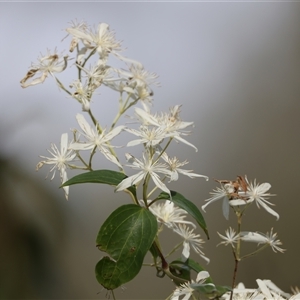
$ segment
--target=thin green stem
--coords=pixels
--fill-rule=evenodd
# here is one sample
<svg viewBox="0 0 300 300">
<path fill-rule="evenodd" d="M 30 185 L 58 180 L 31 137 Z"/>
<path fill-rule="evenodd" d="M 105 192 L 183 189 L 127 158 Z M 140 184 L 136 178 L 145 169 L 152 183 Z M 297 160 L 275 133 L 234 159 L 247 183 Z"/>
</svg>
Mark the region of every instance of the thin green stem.
<svg viewBox="0 0 300 300">
<path fill-rule="evenodd" d="M 248 258 L 255 255 L 265 249 L 269 246 L 269 244 L 265 244 L 265 245 L 254 251 L 250 253 L 245 255 L 242 257 L 241 256 L 241 260 L 244 259 Z"/>
<path fill-rule="evenodd" d="M 169 257 L 169 256 L 178 250 L 180 246 L 181 247 L 183 245 L 183 241 L 181 242 L 174 247 L 168 254 L 166 254 L 165 258 Z"/>
<path fill-rule="evenodd" d="M 143 200 L 145 204 L 146 207 L 148 207 L 147 201 L 148 197 L 147 199 L 147 194 L 148 186 L 150 178 L 150 174 L 148 172 L 147 174 L 143 184 Z"/>
<path fill-rule="evenodd" d="M 234 299 L 233 298 L 233 292 L 235 285 L 237 275 L 238 267 L 240 261 L 241 245 L 241 239 L 239 238 L 237 242 L 236 252 L 233 248 L 233 253 L 235 262 L 233 275 L 232 284 L 232 288 L 230 296 L 230 300 Z M 241 231 L 242 215 L 244 214 L 239 211 L 236 211 L 237 219 L 238 222 L 237 227 L 237 234 L 239 235 Z"/>
<path fill-rule="evenodd" d="M 131 94 L 128 94 L 127 98 L 126 99 L 124 104 L 122 104 L 122 97 L 120 101 L 119 101 L 120 103 L 119 112 L 118 112 L 113 121 L 110 130 L 112 130 L 113 129 L 120 118 L 130 107 L 136 104 L 139 99 L 136 100 L 132 102 L 127 106 L 127 104 L 130 98 Z"/>
</svg>

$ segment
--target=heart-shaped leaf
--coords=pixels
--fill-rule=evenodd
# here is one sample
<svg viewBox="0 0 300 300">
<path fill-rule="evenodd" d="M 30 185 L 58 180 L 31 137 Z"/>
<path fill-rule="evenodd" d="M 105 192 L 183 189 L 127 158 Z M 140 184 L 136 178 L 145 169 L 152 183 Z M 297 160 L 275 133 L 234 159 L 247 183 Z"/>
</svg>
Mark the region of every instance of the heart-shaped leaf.
<svg viewBox="0 0 300 300">
<path fill-rule="evenodd" d="M 150 211 L 142 207 L 132 204 L 128 204 L 120 207 L 113 212 L 107 219 L 101 227 L 96 240 L 97 247 L 102 251 L 106 252 L 109 256 L 101 259 L 96 266 L 96 277 L 99 283 L 108 290 L 114 289 L 131 280 L 140 272 L 145 255 L 150 248 L 155 238 L 158 228 L 156 218 Z"/>
</svg>

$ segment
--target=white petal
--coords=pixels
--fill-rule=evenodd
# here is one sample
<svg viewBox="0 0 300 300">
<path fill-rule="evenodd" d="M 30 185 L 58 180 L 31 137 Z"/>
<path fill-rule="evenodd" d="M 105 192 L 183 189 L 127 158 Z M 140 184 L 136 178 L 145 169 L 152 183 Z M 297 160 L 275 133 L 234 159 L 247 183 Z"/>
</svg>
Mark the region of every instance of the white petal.
<svg viewBox="0 0 300 300">
<path fill-rule="evenodd" d="M 87 121 L 85 119 L 83 115 L 79 114 L 77 114 L 76 117 L 78 123 L 82 130 L 89 136 L 93 136 L 93 132 L 91 127 Z"/>
<path fill-rule="evenodd" d="M 171 193 L 170 191 L 162 181 L 160 180 L 158 175 L 153 172 L 153 173 L 150 174 L 152 179 L 157 187 L 169 194 L 171 198 Z"/>
<path fill-rule="evenodd" d="M 110 150 L 108 150 L 104 147 L 99 146 L 98 148 L 103 155 L 110 161 L 117 165 L 118 167 L 122 168 L 122 166 L 115 156 L 108 151 Z"/>
<path fill-rule="evenodd" d="M 206 271 L 200 271 L 197 276 L 196 281 L 197 282 L 198 282 L 207 278 L 210 276 L 208 272 Z"/>
<path fill-rule="evenodd" d="M 118 126 L 116 127 L 108 133 L 107 133 L 103 139 L 103 142 L 109 141 L 110 140 L 120 133 L 125 127 L 126 126 L 120 125 L 122 126 Z"/>
<path fill-rule="evenodd" d="M 266 285 L 262 280 L 258 279 L 256 281 L 261 291 L 267 298 L 267 299 L 271 299 L 273 298 L 271 294 L 269 289 L 268 289 Z"/>
<path fill-rule="evenodd" d="M 72 28 L 67 28 L 66 31 L 70 34 L 80 39 L 86 40 L 90 42 L 92 42 L 93 41 L 90 35 L 87 35 L 87 34 L 83 32 L 78 29 Z"/>
<path fill-rule="evenodd" d="M 208 198 L 208 203 L 207 203 L 201 207 L 204 212 L 205 210 L 205 208 L 210 204 L 216 201 L 220 200 L 224 198 L 224 200 L 226 199 L 227 201 L 227 196 L 223 194 L 218 194 L 220 195 L 216 195 L 209 199 Z"/>
<path fill-rule="evenodd" d="M 222 205 L 222 208 L 223 214 L 227 221 L 229 218 L 229 212 L 230 208 L 228 199 L 226 198 L 228 197 L 224 197 Z"/>
<path fill-rule="evenodd" d="M 249 203 L 249 201 L 247 201 L 240 199 L 233 199 L 235 200 L 230 200 L 229 203 L 230 206 L 236 206 L 245 205 Z"/>
<path fill-rule="evenodd" d="M 189 258 L 190 254 L 190 246 L 188 242 L 184 242 L 183 244 L 182 259 L 184 261 L 185 261 Z"/>
<path fill-rule="evenodd" d="M 98 36 L 100 40 L 101 40 L 103 36 L 109 29 L 109 25 L 105 23 L 100 23 L 98 26 L 98 34 L 99 34 Z"/>
<path fill-rule="evenodd" d="M 64 133 L 63 135 L 62 133 L 61 140 L 61 154 L 66 152 L 68 149 L 68 133 Z"/>
<path fill-rule="evenodd" d="M 181 141 L 181 142 L 186 144 L 194 148 L 197 153 L 198 151 L 197 147 L 195 147 L 195 146 L 184 139 L 177 135 L 176 135 L 172 137 L 176 138 L 174 139 Z"/>
<path fill-rule="evenodd" d="M 96 146 L 94 144 L 88 143 L 82 143 L 74 142 L 76 143 L 72 143 L 69 145 L 69 149 L 80 151 L 81 150 L 87 150 L 92 149 Z"/>
<path fill-rule="evenodd" d="M 262 183 L 264 184 L 260 184 L 258 188 L 258 193 L 261 194 L 259 193 L 264 193 L 268 191 L 271 187 L 272 186 L 268 183 Z"/>
<path fill-rule="evenodd" d="M 116 191 L 120 191 L 125 189 L 139 182 L 143 179 L 145 174 L 142 171 L 138 173 L 129 177 L 124 179 L 116 188 Z"/>
<path fill-rule="evenodd" d="M 277 220 L 279 220 L 279 214 L 268 206 L 262 201 L 258 199 L 257 200 L 257 201 L 267 212 L 276 217 Z"/>
<path fill-rule="evenodd" d="M 244 242 L 249 242 L 262 243 L 266 243 L 267 241 L 266 237 L 256 232 L 253 232 L 245 231 L 240 233 L 241 240 L 246 241 Z"/>
</svg>

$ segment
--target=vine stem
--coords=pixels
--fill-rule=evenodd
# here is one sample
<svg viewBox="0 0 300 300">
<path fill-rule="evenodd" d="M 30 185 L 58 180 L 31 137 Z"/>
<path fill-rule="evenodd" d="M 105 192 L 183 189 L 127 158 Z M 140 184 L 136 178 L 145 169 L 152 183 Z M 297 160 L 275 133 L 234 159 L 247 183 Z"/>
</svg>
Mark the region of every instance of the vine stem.
<svg viewBox="0 0 300 300">
<path fill-rule="evenodd" d="M 233 247 L 233 254 L 235 262 L 234 270 L 233 275 L 232 284 L 232 288 L 230 296 L 230 300 L 234 299 L 233 298 L 233 293 L 235 285 L 237 275 L 238 267 L 240 261 L 241 245 L 241 239 L 239 238 L 237 242 L 237 246 L 236 251 Z M 237 211 L 236 212 L 238 224 L 238 228 L 237 233 L 239 235 L 241 231 L 241 225 L 243 212 Z"/>
</svg>

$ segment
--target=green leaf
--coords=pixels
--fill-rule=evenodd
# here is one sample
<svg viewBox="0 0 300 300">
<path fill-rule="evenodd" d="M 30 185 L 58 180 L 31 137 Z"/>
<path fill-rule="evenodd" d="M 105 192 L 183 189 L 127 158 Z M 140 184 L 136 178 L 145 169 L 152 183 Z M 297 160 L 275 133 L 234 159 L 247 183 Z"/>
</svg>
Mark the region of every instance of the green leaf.
<svg viewBox="0 0 300 300">
<path fill-rule="evenodd" d="M 112 186 L 116 186 L 124 179 L 128 177 L 123 173 L 111 170 L 107 170 L 103 169 L 105 170 L 97 170 L 84 173 L 75 176 L 67 181 L 63 184 L 62 183 L 61 187 L 84 183 L 98 183 L 112 185 Z M 135 199 L 136 197 L 136 190 L 135 186 L 132 186 L 127 189 L 134 195 Z"/>
<path fill-rule="evenodd" d="M 190 258 L 189 257 L 186 261 L 182 261 L 181 259 L 174 260 L 174 261 L 170 263 L 170 266 L 174 267 L 177 265 L 187 268 L 194 271 L 198 274 L 201 271 L 207 271 L 201 265 L 192 259 Z M 212 281 L 211 277 L 210 277 L 206 279 L 206 283 L 212 283 Z"/>
<path fill-rule="evenodd" d="M 209 240 L 209 236 L 207 228 L 206 223 L 203 216 L 200 211 L 195 204 L 190 201 L 180 194 L 175 191 L 171 191 L 172 200 L 171 198 L 170 200 L 170 195 L 167 193 L 163 192 L 155 199 L 159 200 L 162 199 L 169 200 L 173 202 L 178 206 L 186 211 L 196 220 L 199 225 L 204 231 Z"/>
<path fill-rule="evenodd" d="M 217 290 L 215 286 L 216 285 L 210 284 L 212 283 L 198 285 L 195 283 L 196 284 L 191 284 L 191 287 L 195 290 L 204 294 L 208 297 L 211 298 L 215 298 L 217 295 Z"/>
<path fill-rule="evenodd" d="M 128 204 L 120 207 L 113 212 L 107 219 L 101 227 L 96 240 L 97 246 L 100 250 L 106 252 L 110 257 L 105 257 L 100 260 L 96 266 L 96 277 L 99 283 L 108 290 L 114 289 L 131 280 L 138 274 L 142 266 L 145 255 L 150 248 L 156 236 L 158 228 L 156 218 L 150 211 L 142 207 L 132 204 Z"/>
<path fill-rule="evenodd" d="M 176 264 L 171 263 L 170 265 L 169 263 L 169 268 L 171 273 L 175 276 L 181 279 L 183 279 L 187 281 L 191 281 L 191 269 L 184 265 Z M 183 281 L 179 280 L 181 281 L 174 279 L 173 278 L 173 282 L 178 286 L 183 283 L 181 282 Z"/>
</svg>

